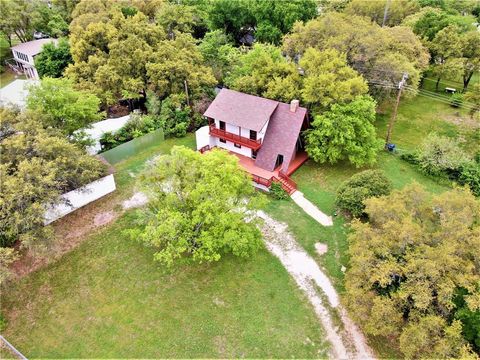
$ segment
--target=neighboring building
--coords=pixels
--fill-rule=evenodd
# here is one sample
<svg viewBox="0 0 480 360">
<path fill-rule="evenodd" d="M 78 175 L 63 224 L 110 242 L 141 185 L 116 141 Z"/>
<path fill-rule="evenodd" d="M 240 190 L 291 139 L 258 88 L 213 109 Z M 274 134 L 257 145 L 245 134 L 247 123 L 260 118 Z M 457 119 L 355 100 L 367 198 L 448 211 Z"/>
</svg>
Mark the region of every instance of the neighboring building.
<svg viewBox="0 0 480 360">
<path fill-rule="evenodd" d="M 227 89 L 222 89 L 203 115 L 209 120 L 209 126 L 197 130 L 197 149 L 202 151 L 215 147 L 224 148 L 239 156 L 241 165 L 256 178 L 265 183 L 273 178 L 288 178 L 307 158 L 301 142 L 300 135 L 302 127 L 306 126 L 307 112 L 306 108 L 300 107 L 298 100 L 292 100 L 291 105 L 272 100 L 250 95 Z"/>
<path fill-rule="evenodd" d="M 16 45 L 11 48 L 13 55 L 15 61 L 20 71 L 21 71 L 30 79 L 34 79 L 38 80 L 39 76 L 35 66 L 34 60 L 35 56 L 39 54 L 42 50 L 43 45 L 53 42 L 57 43 L 57 39 L 46 38 L 48 39 L 40 39 L 27 42 Z"/>
</svg>

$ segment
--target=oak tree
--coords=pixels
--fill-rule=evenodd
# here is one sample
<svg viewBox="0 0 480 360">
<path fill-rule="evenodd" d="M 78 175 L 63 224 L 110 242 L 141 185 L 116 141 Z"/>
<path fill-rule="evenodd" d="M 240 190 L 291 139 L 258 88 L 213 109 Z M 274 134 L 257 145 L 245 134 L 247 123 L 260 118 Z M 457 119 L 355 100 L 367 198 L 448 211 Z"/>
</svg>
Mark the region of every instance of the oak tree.
<svg viewBox="0 0 480 360">
<path fill-rule="evenodd" d="M 204 154 L 182 147 L 174 147 L 169 155 L 161 156 L 151 164 L 141 178 L 141 183 L 149 199 L 147 207 L 140 215 L 140 227 L 130 230 L 132 236 L 139 239 L 155 250 L 154 259 L 169 267 L 178 262 L 185 263 L 194 262 L 198 263 L 218 261 L 224 255 L 230 253 L 237 256 L 246 257 L 250 256 L 261 247 L 261 235 L 251 212 L 258 207 L 258 199 L 248 174 L 240 169 L 237 158 L 222 150 L 213 150 Z"/>
</svg>

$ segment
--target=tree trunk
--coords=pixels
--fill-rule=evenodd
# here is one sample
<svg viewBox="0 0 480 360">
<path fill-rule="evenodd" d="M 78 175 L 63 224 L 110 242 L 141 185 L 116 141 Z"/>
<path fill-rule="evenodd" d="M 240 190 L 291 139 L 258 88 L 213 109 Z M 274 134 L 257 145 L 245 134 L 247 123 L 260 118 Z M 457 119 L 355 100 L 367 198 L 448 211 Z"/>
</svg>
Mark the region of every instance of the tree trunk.
<svg viewBox="0 0 480 360">
<path fill-rule="evenodd" d="M 441 79 L 441 77 L 438 77 L 437 79 L 436 86 L 436 90 L 438 93 L 439 83 Z"/>
<path fill-rule="evenodd" d="M 473 74 L 473 71 L 470 71 L 466 77 L 464 73 L 463 80 L 463 92 L 465 92 L 466 91 Z"/>
</svg>

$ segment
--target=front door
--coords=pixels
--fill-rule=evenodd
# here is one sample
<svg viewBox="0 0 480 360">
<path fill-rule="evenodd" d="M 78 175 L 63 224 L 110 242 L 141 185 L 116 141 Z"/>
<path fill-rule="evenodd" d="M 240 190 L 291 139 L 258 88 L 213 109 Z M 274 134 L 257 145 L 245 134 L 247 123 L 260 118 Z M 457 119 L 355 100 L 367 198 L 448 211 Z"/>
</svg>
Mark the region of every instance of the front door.
<svg viewBox="0 0 480 360">
<path fill-rule="evenodd" d="M 282 165 L 284 159 L 282 154 L 278 154 L 277 157 L 275 167 L 275 169 Z"/>
</svg>

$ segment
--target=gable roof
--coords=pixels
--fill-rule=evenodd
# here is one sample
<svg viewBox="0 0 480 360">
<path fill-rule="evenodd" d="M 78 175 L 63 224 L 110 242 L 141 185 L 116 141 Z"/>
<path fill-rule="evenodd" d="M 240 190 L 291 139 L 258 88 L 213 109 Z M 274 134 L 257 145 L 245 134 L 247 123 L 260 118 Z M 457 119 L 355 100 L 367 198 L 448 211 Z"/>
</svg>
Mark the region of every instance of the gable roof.
<svg viewBox="0 0 480 360">
<path fill-rule="evenodd" d="M 270 171 L 274 170 L 278 154 L 283 155 L 284 159 L 282 167 L 283 172 L 287 173 L 290 162 L 295 155 L 296 145 L 307 111 L 305 107 L 298 107 L 295 112 L 291 112 L 289 104 L 279 103 L 271 118 L 264 138 L 256 159 L 255 164 L 264 169 Z"/>
<path fill-rule="evenodd" d="M 216 97 L 205 112 L 204 116 L 220 120 L 233 125 L 256 131 L 260 131 L 269 119 L 279 103 L 279 102 L 223 88 Z"/>
<path fill-rule="evenodd" d="M 33 57 L 34 56 L 40 53 L 42 50 L 43 45 L 53 42 L 57 43 L 57 39 L 49 38 L 45 38 L 47 39 L 40 39 L 27 42 L 16 45 L 10 49 L 15 50 L 19 52 Z"/>
</svg>

